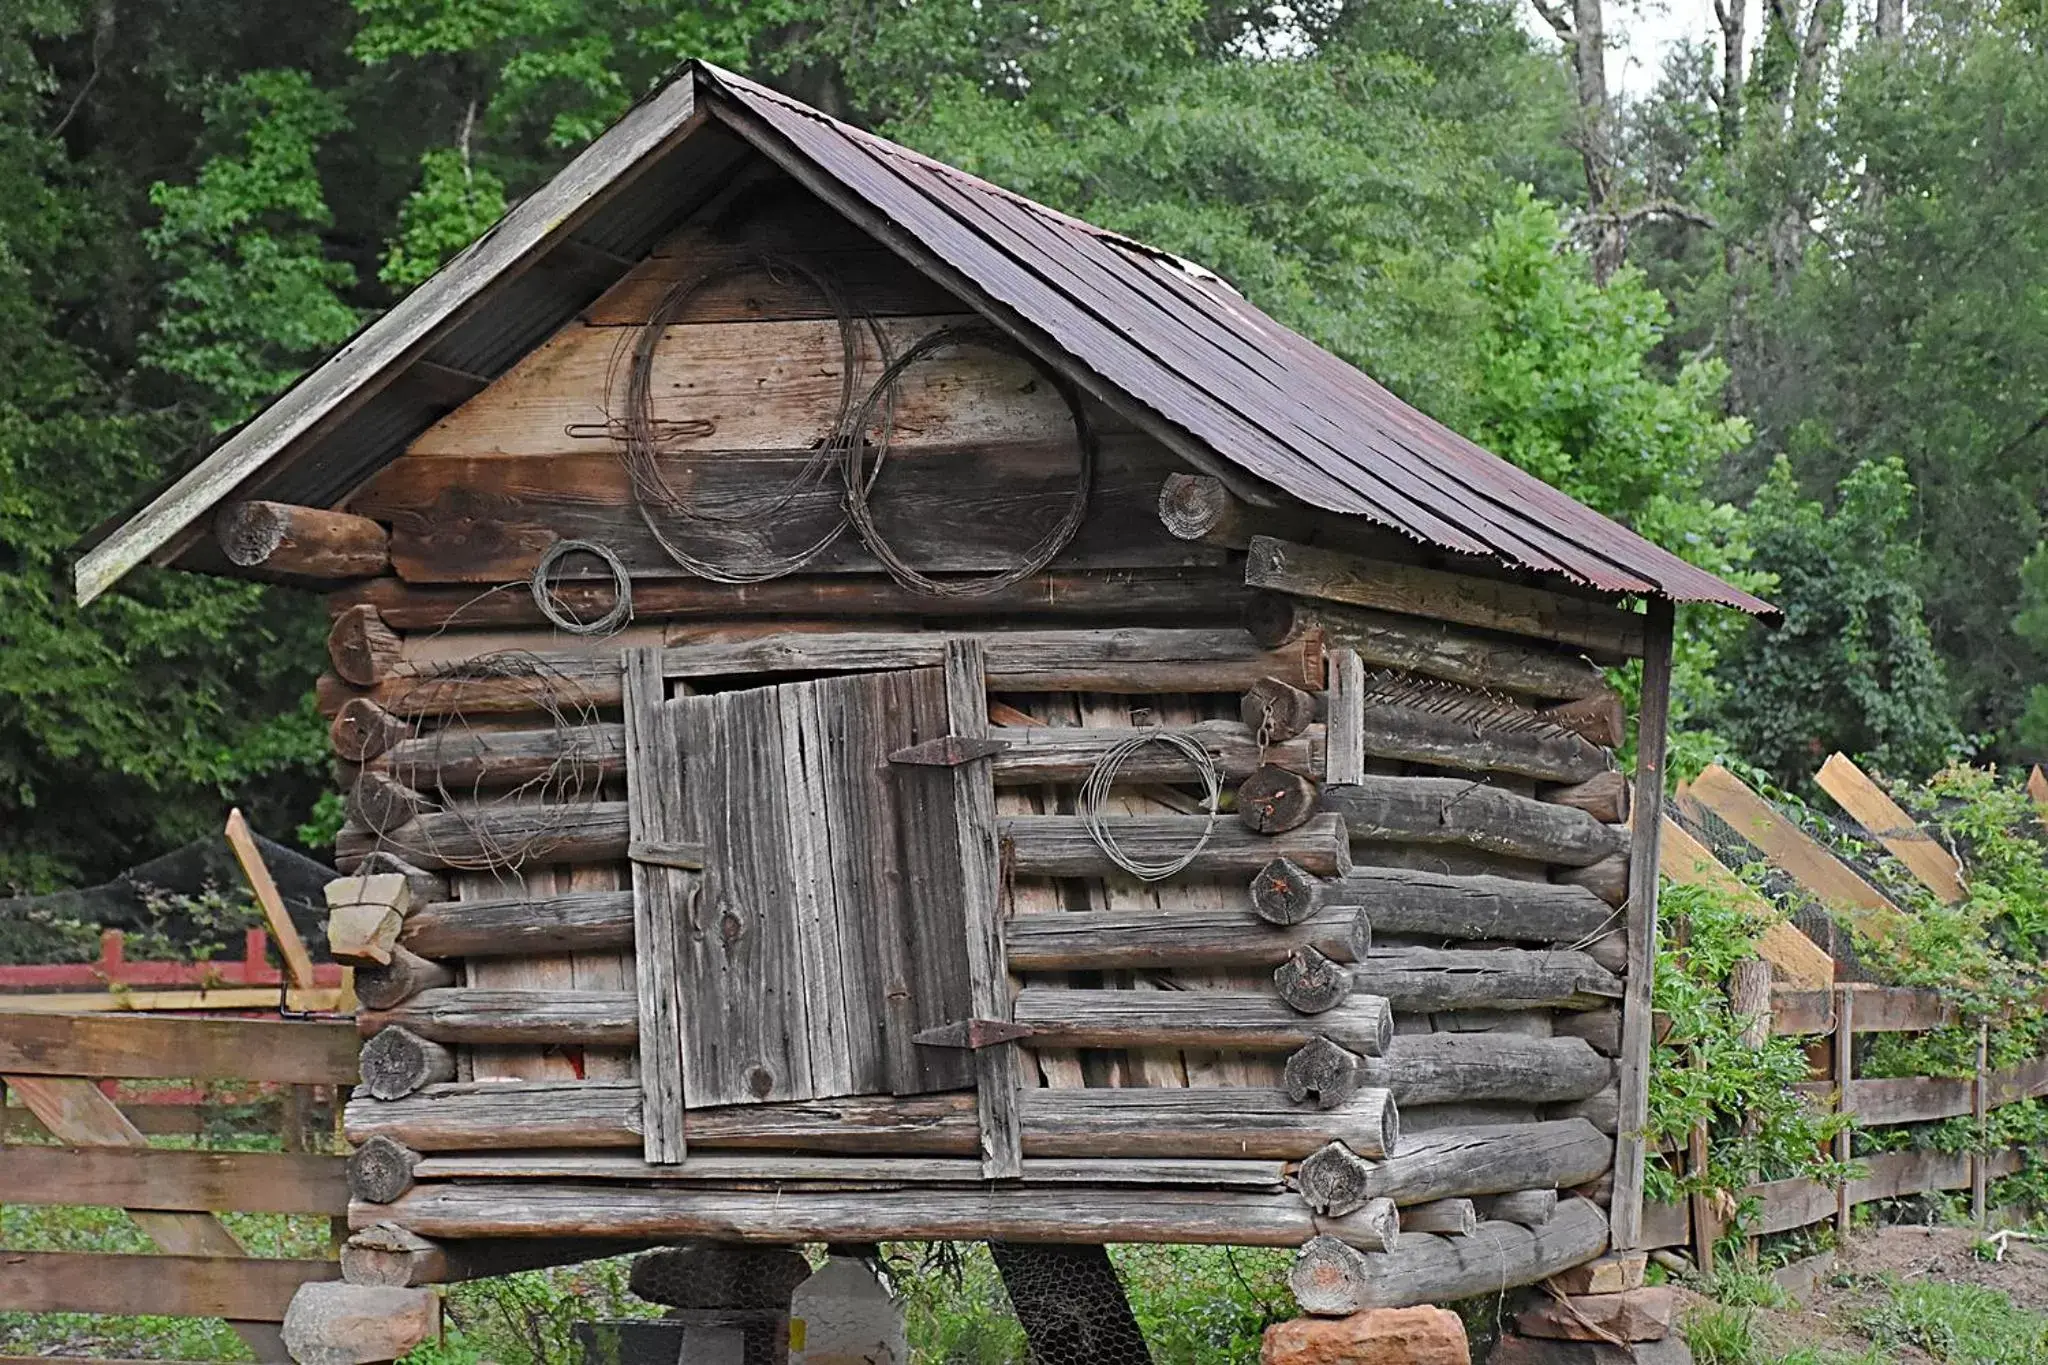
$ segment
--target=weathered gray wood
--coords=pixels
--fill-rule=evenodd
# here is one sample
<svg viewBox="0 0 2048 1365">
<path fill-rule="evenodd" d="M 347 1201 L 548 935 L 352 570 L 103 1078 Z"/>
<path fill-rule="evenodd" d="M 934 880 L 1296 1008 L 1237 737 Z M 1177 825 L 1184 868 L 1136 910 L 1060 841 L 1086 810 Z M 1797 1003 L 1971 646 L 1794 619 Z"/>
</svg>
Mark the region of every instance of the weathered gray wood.
<svg viewBox="0 0 2048 1365">
<path fill-rule="evenodd" d="M 863 1183 L 982 1185 L 984 1178 L 979 1157 L 876 1157 L 699 1151 L 681 1165 L 655 1167 L 630 1154 L 509 1153 L 482 1155 L 449 1154 L 422 1156 L 414 1172 L 418 1180 L 479 1179 L 608 1180 L 706 1184 L 715 1186 L 850 1187 Z M 1022 1164 L 1017 1179 L 1032 1185 L 1157 1185 L 1274 1190 L 1285 1188 L 1286 1163 L 1278 1160 L 1159 1158 L 1035 1158 Z"/>
<path fill-rule="evenodd" d="M 1536 1230 L 1500 1220 L 1483 1223 L 1469 1236 L 1449 1238 L 1424 1234 L 1405 1237 L 1391 1252 L 1355 1252 L 1343 1258 L 1317 1238 L 1313 1258 L 1305 1247 L 1289 1282 L 1303 1311 L 1325 1315 L 1342 1315 L 1372 1309 L 1451 1301 L 1529 1284 L 1598 1255 L 1608 1244 L 1608 1223 L 1599 1209 L 1583 1199 L 1572 1199 L 1561 1206 L 1556 1217 Z"/>
<path fill-rule="evenodd" d="M 1322 884 L 1316 898 L 1318 906 L 1356 906 L 1365 912 L 1378 933 L 1471 939 L 1537 942 L 1578 941 L 1615 921 L 1613 908 L 1583 888 L 1489 876 L 1454 876 L 1400 868 L 1356 867 L 1344 877 Z"/>
<path fill-rule="evenodd" d="M 1448 1198 L 1402 1208 L 1399 1212 L 1401 1230 L 1404 1234 L 1427 1233 L 1461 1236 L 1470 1236 L 1478 1226 L 1479 1216 L 1473 1200 L 1462 1198 Z"/>
<path fill-rule="evenodd" d="M 1305 943 L 1293 951 L 1273 972 L 1275 987 L 1282 1000 L 1298 1012 L 1309 1015 L 1321 1014 L 1337 1007 L 1351 994 L 1353 987 L 1352 971 Z"/>
<path fill-rule="evenodd" d="M 1580 1119 L 1512 1126 L 1440 1130 L 1407 1138 L 1398 1153 L 1375 1165 L 1369 1183 L 1370 1195 L 1388 1197 L 1403 1206 L 1442 1198 L 1504 1193 L 1535 1187 L 1564 1188 L 1593 1178 L 1610 1165 L 1614 1141 Z"/>
<path fill-rule="evenodd" d="M 1309 691 L 1281 678 L 1269 676 L 1258 680 L 1244 693 L 1240 703 L 1240 720 L 1254 736 L 1263 735 L 1269 743 L 1283 742 L 1307 732 L 1323 714 L 1326 695 Z"/>
<path fill-rule="evenodd" d="M 1618 1063 L 1619 1107 L 1612 1210 L 1614 1250 L 1635 1250 L 1641 1234 L 1650 1058 L 1652 1043 L 1651 989 L 1657 927 L 1658 839 L 1662 821 L 1675 611 L 1670 602 L 1652 598 L 1648 605 L 1648 623 L 1638 721 L 1638 748 L 1627 900 L 1627 928 L 1631 964 L 1622 1009 L 1622 1038 Z"/>
<path fill-rule="evenodd" d="M 1578 698 L 1596 695 L 1608 687 L 1602 670 L 1583 656 L 1522 640 L 1469 631 L 1439 621 L 1289 597 L 1279 593 L 1259 593 L 1245 611 L 1246 628 L 1258 640 L 1272 648 L 1302 638 L 1320 638 L 1326 647 L 1351 648 L 1368 666 L 1398 669 L 1465 685 L 1496 689 L 1533 698 Z"/>
<path fill-rule="evenodd" d="M 1044 727 L 1006 726 L 990 730 L 1008 746 L 992 758 L 991 766 L 996 786 L 1003 788 L 1082 781 L 1111 747 L 1144 732 L 1135 727 Z M 1250 776 L 1262 761 L 1256 730 L 1237 721 L 1207 720 L 1170 728 L 1201 746 L 1226 780 L 1241 780 Z M 1186 757 L 1168 746 L 1151 743 L 1132 752 L 1119 770 L 1119 781 L 1130 783 L 1194 782 L 1195 775 Z M 1319 726 L 1298 737 L 1269 744 L 1262 759 L 1302 772 L 1321 767 L 1322 733 Z"/>
<path fill-rule="evenodd" d="M 1390 1086 L 1401 1105 L 1412 1106 L 1503 1099 L 1532 1103 L 1561 1103 L 1586 1098 L 1611 1084 L 1614 1065 L 1581 1040 L 1572 1038 L 1538 1038 L 1506 1033 L 1442 1033 L 1403 1034 L 1395 1038 L 1382 1058 L 1364 1058 L 1362 1084 Z"/>
<path fill-rule="evenodd" d="M 1018 971 L 1091 970 L 1134 968 L 1276 966 L 1305 944 L 1339 961 L 1355 961 L 1371 948 L 1372 925 L 1363 911 L 1351 906 L 1331 906 L 1316 912 L 1312 918 L 1286 927 L 1265 923 L 1238 909 L 1202 907 L 1153 910 L 1097 911 L 1021 914 L 1006 922 L 1006 949 L 1011 969 Z"/>
<path fill-rule="evenodd" d="M 1626 708 L 1619 694 L 1610 689 L 1589 696 L 1546 707 L 1542 714 L 1554 723 L 1581 735 L 1594 745 L 1610 749 L 1619 748 L 1626 738 Z"/>
<path fill-rule="evenodd" d="M 686 1026 L 680 979 L 683 926 L 698 902 L 702 874 L 636 861 L 631 867 L 636 1016 L 643 1155 L 650 1164 L 672 1164 L 686 1156 L 684 1113 L 687 1095 L 683 1064 Z M 680 739 L 667 712 L 659 649 L 627 650 L 621 660 L 630 837 L 644 840 L 681 839 L 688 830 Z"/>
<path fill-rule="evenodd" d="M 1622 850 L 1623 842 L 1615 830 L 1581 811 L 1534 800 L 1479 783 L 1452 778 L 1368 776 L 1361 784 L 1324 790 L 1324 809 L 1343 815 L 1352 840 L 1386 840 L 1457 844 L 1518 858 L 1581 868 Z"/>
<path fill-rule="evenodd" d="M 1610 769 L 1611 754 L 1572 731 L 1540 722 L 1536 714 L 1504 701 L 1458 708 L 1438 709 L 1368 696 L 1362 699 L 1356 718 L 1359 748 L 1369 756 L 1478 772 L 1510 774 L 1546 782 L 1577 783 Z"/>
<path fill-rule="evenodd" d="M 1235 821 L 1220 820 L 1203 850 L 1179 879 L 1251 875 L 1279 855 L 1318 875 L 1339 875 L 1350 867 L 1349 846 L 1341 816 L 1321 814 L 1296 829 L 1274 836 L 1259 835 Z M 1000 828 L 1010 870 L 1018 876 L 1092 877 L 1124 874 L 1111 862 L 1079 816 L 1047 815 L 1012 815 L 1000 817 Z M 1202 815 L 1105 816 L 1102 822 L 1125 853 L 1143 860 L 1165 860 L 1187 851 L 1201 835 L 1208 822 Z"/>
<path fill-rule="evenodd" d="M 1581 1038 L 1596 1050 L 1607 1056 L 1613 1056 L 1619 1053 L 1621 1030 L 1621 1011 L 1618 1006 L 1608 1006 L 1599 1009 L 1560 1015 L 1553 1023 L 1555 1035 Z"/>
<path fill-rule="evenodd" d="M 1460 844 L 1395 842 L 1384 840 L 1354 840 L 1351 847 L 1354 866 L 1404 869 L 1460 877 L 1490 876 L 1528 882 L 1549 881 L 1549 868 L 1545 864 Z"/>
<path fill-rule="evenodd" d="M 1365 1151 L 1384 1141 L 1387 1106 L 1385 1090 L 1365 1089 L 1326 1109 L 1305 1109 L 1290 1102 L 1284 1089 L 1036 1089 L 1023 1092 L 1025 1158 L 1250 1158 L 1298 1160 L 1331 1140 Z M 345 1110 L 345 1133 L 353 1143 L 381 1134 L 421 1152 L 641 1148 L 641 1095 L 637 1082 L 488 1082 L 435 1085 L 393 1102 L 354 1098 Z M 686 1130 L 693 1148 L 885 1155 L 977 1157 L 979 1149 L 975 1096 L 959 1092 L 909 1097 L 843 1097 L 790 1104 L 753 1104 L 689 1111 Z"/>
<path fill-rule="evenodd" d="M 351 1224 L 390 1222 L 424 1237 L 450 1239 L 487 1236 L 535 1238 L 603 1236 L 655 1240 L 704 1238 L 777 1243 L 795 1241 L 995 1240 L 1085 1243 L 1132 1242 L 1298 1246 L 1321 1226 L 1339 1236 L 1378 1245 L 1387 1227 L 1376 1215 L 1316 1220 L 1297 1194 L 1127 1186 L 1062 1187 L 996 1183 L 973 1189 L 922 1186 L 894 1189 L 784 1191 L 769 1199 L 758 1192 L 719 1190 L 669 1183 L 654 1187 L 523 1182 L 515 1186 L 448 1183 L 420 1184 L 392 1205 L 353 1205 Z"/>
<path fill-rule="evenodd" d="M 996 843 L 996 813 L 993 782 L 982 769 L 970 768 L 950 772 L 956 825 L 962 913 L 965 919 L 969 1003 L 973 1017 L 1000 1021 L 1009 1018 L 1010 998 L 1002 913 L 999 902 L 1000 859 Z M 1016 1047 L 1000 1044 L 974 1055 L 983 1174 L 992 1179 L 1021 1175 L 1021 1077 Z M 953 641 L 946 646 L 943 683 L 951 734 L 971 739 L 986 738 L 990 732 L 985 654 L 981 641 Z"/>
<path fill-rule="evenodd" d="M 1290 1099 L 1297 1103 L 1313 1103 L 1319 1108 L 1330 1108 L 1345 1102 L 1365 1084 L 1365 1059 L 1318 1033 L 1288 1057 L 1283 1074 L 1283 1083 Z"/>
<path fill-rule="evenodd" d="M 1540 789 L 1538 795 L 1543 800 L 1580 809 L 1604 823 L 1617 824 L 1626 822 L 1628 814 L 1628 778 L 1618 771 L 1607 771 L 1575 784 Z"/>
<path fill-rule="evenodd" d="M 1471 1008 L 1503 1010 L 1588 1009 L 1621 996 L 1622 983 L 1583 952 L 1557 950 L 1485 949 L 1437 949 L 1383 946 L 1372 951 L 1350 971 L 1355 989 L 1388 998 L 1398 1012 L 1426 1012 Z"/>
<path fill-rule="evenodd" d="M 383 1203 L 396 1199 L 414 1186 L 419 1154 L 388 1137 L 380 1135 L 368 1138 L 349 1156 L 346 1166 L 348 1186 L 354 1199 Z"/>
<path fill-rule="evenodd" d="M 1482 1205 L 1485 1218 L 1517 1223 L 1530 1228 L 1543 1226 L 1555 1215 L 1559 1204 L 1559 1193 L 1554 1187 L 1507 1192 L 1483 1199 Z"/>
<path fill-rule="evenodd" d="M 397 1100 L 431 1084 L 453 1080 L 457 1072 L 454 1052 L 399 1025 L 381 1029 L 364 1044 L 359 1061 L 363 1091 L 378 1100 Z"/>
<path fill-rule="evenodd" d="M 456 980 L 453 969 L 441 963 L 430 961 L 400 944 L 391 950 L 391 962 L 383 965 L 358 965 L 354 977 L 354 989 L 361 1004 L 373 1010 L 391 1009 L 425 990 L 451 986 Z"/>
<path fill-rule="evenodd" d="M 565 775 L 587 786 L 625 774 L 627 766 L 623 725 L 600 723 L 535 730 L 493 730 L 455 724 L 390 743 L 367 767 L 421 790 L 444 788 L 452 792 L 510 787 L 555 775 Z"/>
<path fill-rule="evenodd" d="M 1367 1183 L 1373 1165 L 1342 1143 L 1333 1142 L 1319 1149 L 1304 1160 L 1298 1169 L 1297 1184 L 1304 1200 L 1315 1213 L 1329 1216 L 1342 1216 L 1360 1208 L 1368 1202 Z M 1393 1207 L 1390 1200 L 1386 1206 L 1390 1211 Z"/>
<path fill-rule="evenodd" d="M 546 893 L 528 899 L 514 898 L 426 904 L 409 913 L 400 937 L 400 944 L 426 957 L 492 957 L 629 948 L 635 941 L 633 892 Z"/>
<path fill-rule="evenodd" d="M 1340 785 L 1358 782 L 1365 776 L 1368 702 L 1365 693 L 1364 665 L 1356 649 L 1341 646 L 1328 651 L 1328 758 L 1324 778 L 1325 784 Z"/>
<path fill-rule="evenodd" d="M 456 811 L 429 811 L 381 836 L 360 826 L 346 826 L 336 837 L 337 863 L 353 864 L 372 851 L 389 851 L 425 870 L 476 869 L 624 860 L 629 842 L 627 802 L 597 801 L 581 805 L 494 806 Z"/>
<path fill-rule="evenodd" d="M 366 771 L 359 774 L 348 790 L 344 807 L 349 822 L 377 834 L 387 834 L 402 827 L 424 808 L 425 803 L 419 793 L 381 773 Z"/>
<path fill-rule="evenodd" d="M 364 1011 L 357 1015 L 358 1029 L 368 1034 L 397 1024 L 426 1039 L 442 1043 L 625 1046 L 635 1044 L 639 1030 L 636 998 L 624 992 L 452 987 L 425 991 L 392 1009 Z"/>
<path fill-rule="evenodd" d="M 274 502 L 248 501 L 224 505 L 214 519 L 215 538 L 230 564 L 243 568 L 260 568 L 267 573 L 303 579 L 336 580 L 373 577 L 390 569 L 388 535 L 376 521 L 348 513 Z"/>
<path fill-rule="evenodd" d="M 1249 889 L 1253 911 L 1262 919 L 1276 926 L 1290 926 L 1302 923 L 1316 915 L 1321 903 L 1322 881 L 1289 859 L 1283 857 L 1272 860 L 1254 876 Z"/>
<path fill-rule="evenodd" d="M 1389 562 L 1257 536 L 1248 547 L 1246 581 L 1249 586 L 1551 640 L 1592 651 L 1609 660 L 1641 656 L 1644 646 L 1643 616 L 1592 600 L 1516 584 Z"/>
<path fill-rule="evenodd" d="M 1139 992 L 1115 990 L 1071 990 L 1026 986 L 1014 1003 L 1014 1019 L 1033 1028 L 1032 1046 L 1116 1047 L 1189 1047 L 1249 1051 L 1292 1050 L 1318 1032 L 1368 1056 L 1379 1056 L 1392 1040 L 1392 1012 L 1376 997 L 1356 992 L 1332 1010 L 1306 1017 L 1269 993 L 1206 990 Z"/>
<path fill-rule="evenodd" d="M 1318 789 L 1312 778 L 1273 763 L 1261 765 L 1240 784 L 1236 793 L 1236 806 L 1240 820 L 1255 833 L 1273 836 L 1298 828 L 1312 819 L 1316 812 Z"/>
<path fill-rule="evenodd" d="M 339 1257 L 343 1278 L 348 1284 L 402 1288 L 453 1283 L 606 1258 L 628 1253 L 647 1243 L 615 1239 L 474 1239 L 458 1242 L 435 1242 L 390 1224 L 378 1224 L 352 1234 L 342 1246 Z M 673 1167 L 649 1167 L 642 1163 L 643 1169 L 668 1172 Z"/>
</svg>

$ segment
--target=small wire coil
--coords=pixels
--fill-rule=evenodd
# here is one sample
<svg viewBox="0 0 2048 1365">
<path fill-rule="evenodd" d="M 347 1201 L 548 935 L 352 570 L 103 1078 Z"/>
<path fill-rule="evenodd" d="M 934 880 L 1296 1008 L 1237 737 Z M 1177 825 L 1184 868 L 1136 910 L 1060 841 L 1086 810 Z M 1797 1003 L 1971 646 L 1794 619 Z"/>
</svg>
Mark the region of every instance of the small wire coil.
<svg viewBox="0 0 2048 1365">
<path fill-rule="evenodd" d="M 1205 748 L 1181 732 L 1160 728 L 1142 731 L 1115 743 L 1098 758 L 1081 787 L 1078 809 L 1086 830 L 1112 863 L 1141 881 L 1154 882 L 1173 876 L 1189 867 L 1212 839 L 1219 816 L 1222 776 Z M 1185 755 L 1200 778 L 1206 793 L 1207 822 L 1192 846 L 1178 857 L 1164 862 L 1147 862 L 1134 858 L 1117 845 L 1103 814 L 1113 787 L 1127 761 L 1143 746 L 1157 742 L 1173 748 Z"/>
<path fill-rule="evenodd" d="M 529 581 L 532 596 L 538 610 L 556 628 L 572 635 L 596 637 L 609 636 L 624 628 L 633 618 L 632 586 L 630 574 L 619 555 L 609 547 L 600 543 L 575 539 L 554 541 L 539 559 Z M 558 601 L 549 577 L 560 560 L 570 553 L 588 553 L 604 563 L 612 579 L 614 594 L 614 604 L 604 616 L 588 622 L 572 615 Z"/>
</svg>

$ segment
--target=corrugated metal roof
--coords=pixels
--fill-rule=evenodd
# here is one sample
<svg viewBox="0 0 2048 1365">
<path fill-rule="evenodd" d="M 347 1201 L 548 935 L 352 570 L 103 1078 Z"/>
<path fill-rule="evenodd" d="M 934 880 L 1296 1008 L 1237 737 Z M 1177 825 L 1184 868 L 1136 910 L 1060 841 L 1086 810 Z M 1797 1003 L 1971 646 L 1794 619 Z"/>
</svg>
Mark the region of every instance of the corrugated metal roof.
<svg viewBox="0 0 2048 1365">
<path fill-rule="evenodd" d="M 760 120 L 817 168 L 1112 385 L 1229 461 L 1314 507 L 1363 516 L 1434 545 L 1576 580 L 1598 589 L 1720 603 L 1752 612 L 1770 612 L 1770 605 L 1698 569 L 1473 443 L 1397 398 L 1354 367 L 1266 316 L 1216 277 L 1152 248 L 1071 217 L 828 116 L 735 74 L 705 67 L 712 89 Z"/>
<path fill-rule="evenodd" d="M 694 64 L 677 81 L 648 97 L 543 189 L 164 491 L 89 546 L 76 571 L 86 601 L 139 561 L 180 544 L 215 506 L 238 496 L 330 503 L 393 458 L 447 408 L 450 375 L 486 382 L 565 322 L 721 180 L 737 154 L 730 135 L 704 124 L 685 130 L 697 98 L 771 159 L 800 168 L 928 257 L 977 308 L 1014 319 L 1110 393 L 1151 415 L 1190 452 L 1239 469 L 1314 507 L 1364 516 L 1424 542 L 1608 590 L 1772 611 L 1769 605 L 1699 570 L 1489 453 L 1398 399 L 1361 372 L 1266 316 L 1208 271 L 975 178 L 708 64 Z"/>
</svg>

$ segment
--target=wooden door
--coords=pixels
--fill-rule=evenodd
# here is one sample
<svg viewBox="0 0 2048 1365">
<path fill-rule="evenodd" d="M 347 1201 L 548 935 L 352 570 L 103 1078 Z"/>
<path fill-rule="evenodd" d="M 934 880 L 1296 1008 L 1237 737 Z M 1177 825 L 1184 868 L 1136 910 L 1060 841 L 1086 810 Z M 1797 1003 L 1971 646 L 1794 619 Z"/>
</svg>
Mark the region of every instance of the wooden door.
<svg viewBox="0 0 2048 1365">
<path fill-rule="evenodd" d="M 702 870 L 688 872 L 674 927 L 675 987 L 681 1015 L 679 1065 L 685 1107 L 973 1087 L 976 1073 L 971 1053 L 916 1045 L 916 1032 L 973 1016 L 957 773 L 949 768 L 890 762 L 890 754 L 951 734 L 944 670 L 927 668 L 845 676 L 666 699 L 658 729 L 679 759 L 681 796 L 668 836 L 700 851 Z M 642 775 L 628 774 L 637 803 Z"/>
</svg>

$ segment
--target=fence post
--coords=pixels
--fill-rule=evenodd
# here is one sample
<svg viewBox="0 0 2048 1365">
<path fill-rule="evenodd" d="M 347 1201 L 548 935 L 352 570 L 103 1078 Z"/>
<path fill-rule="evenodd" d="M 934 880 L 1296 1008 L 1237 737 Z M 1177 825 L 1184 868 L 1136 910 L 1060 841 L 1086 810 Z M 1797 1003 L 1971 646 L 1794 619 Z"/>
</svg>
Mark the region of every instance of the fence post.
<svg viewBox="0 0 2048 1365">
<path fill-rule="evenodd" d="M 1988 1022 L 1980 1023 L 1973 1086 L 1973 1107 L 1976 1126 L 1976 1143 L 1970 1157 L 1972 1217 L 1981 1229 L 1987 1223 L 1988 1167 L 1987 1141 L 1988 1131 L 1988 1095 L 1987 1074 L 1988 1052 Z"/>
<path fill-rule="evenodd" d="M 1728 995 L 1731 1013 L 1743 1022 L 1739 1040 L 1747 1049 L 1758 1050 L 1765 1046 L 1772 1035 L 1771 964 L 1762 958 L 1751 958 L 1735 963 L 1729 976 Z M 1759 1239 L 1753 1236 L 1745 1242 L 1745 1261 L 1753 1267 L 1757 1257 Z M 1745 1135 L 1753 1135 L 1757 1126 L 1754 1117 L 1745 1117 L 1742 1126 Z M 1745 1172 L 1745 1184 L 1754 1184 L 1761 1173 L 1755 1170 Z"/>
<path fill-rule="evenodd" d="M 1853 1114 L 1850 1086 L 1853 1080 L 1854 992 L 1846 986 L 1838 986 L 1835 991 L 1836 1023 L 1834 1038 L 1834 1078 L 1837 1089 L 1838 1113 Z M 1845 1241 L 1849 1233 L 1851 1208 L 1849 1184 L 1845 1181 L 1837 1191 L 1836 1230 L 1838 1243 Z M 1847 1164 L 1852 1154 L 1850 1130 L 1846 1128 L 1834 1139 L 1834 1154 L 1838 1163 Z"/>
</svg>

